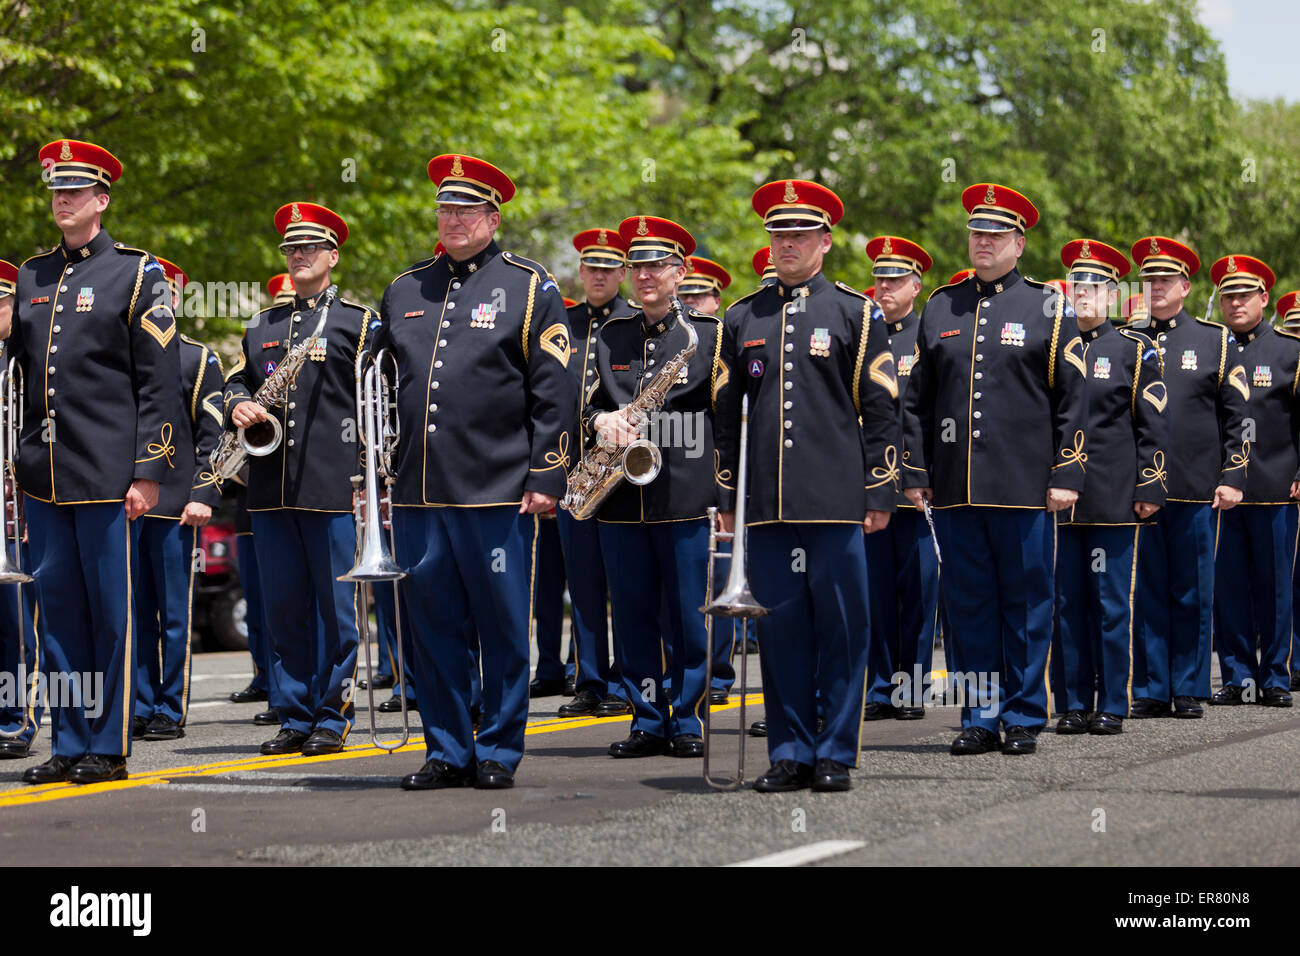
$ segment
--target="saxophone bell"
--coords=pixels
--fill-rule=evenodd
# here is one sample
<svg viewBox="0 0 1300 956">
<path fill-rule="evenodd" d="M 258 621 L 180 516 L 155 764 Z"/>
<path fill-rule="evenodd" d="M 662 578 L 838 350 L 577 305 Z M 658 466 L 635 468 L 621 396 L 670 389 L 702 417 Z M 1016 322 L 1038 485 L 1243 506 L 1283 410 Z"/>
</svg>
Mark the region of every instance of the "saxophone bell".
<svg viewBox="0 0 1300 956">
<path fill-rule="evenodd" d="M 274 452 L 278 447 L 282 439 L 282 427 L 276 418 L 270 416 L 264 421 L 245 428 L 238 429 L 238 439 L 240 446 L 249 456 L 264 457 Z"/>
<path fill-rule="evenodd" d="M 662 467 L 662 452 L 650 439 L 639 439 L 626 446 L 622 456 L 622 466 L 625 479 L 633 485 L 642 486 L 650 483 L 656 478 Z"/>
</svg>

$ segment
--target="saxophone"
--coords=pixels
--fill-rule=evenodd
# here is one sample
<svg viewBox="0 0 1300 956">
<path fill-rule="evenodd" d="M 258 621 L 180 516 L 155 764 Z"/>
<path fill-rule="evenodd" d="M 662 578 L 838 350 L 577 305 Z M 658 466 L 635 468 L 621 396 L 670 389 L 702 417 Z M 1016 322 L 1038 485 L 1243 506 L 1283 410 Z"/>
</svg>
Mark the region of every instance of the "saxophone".
<svg viewBox="0 0 1300 956">
<path fill-rule="evenodd" d="M 662 453 L 650 439 L 640 438 L 623 448 L 598 440 L 569 475 L 566 494 L 560 503 L 576 520 L 584 520 L 593 516 L 603 502 L 624 478 L 636 485 L 646 485 L 656 477 L 662 467 Z M 671 307 L 676 318 L 688 332 L 688 344 L 670 360 L 627 408 L 629 420 L 643 423 L 649 415 L 661 409 L 671 388 L 698 348 L 698 335 L 693 325 L 686 318 L 680 301 L 674 296 Z"/>
<path fill-rule="evenodd" d="M 248 456 L 262 457 L 270 454 L 278 448 L 282 439 L 282 429 L 277 418 L 269 417 L 267 421 L 236 432 L 227 431 L 209 457 L 210 467 L 219 481 L 230 479 L 242 469 Z M 325 292 L 320 318 L 313 333 L 289 350 L 283 360 L 267 378 L 253 397 L 253 401 L 268 409 L 283 405 L 289 389 L 307 360 L 309 350 L 324 330 L 330 307 L 338 293 L 338 284 L 332 284 Z"/>
</svg>

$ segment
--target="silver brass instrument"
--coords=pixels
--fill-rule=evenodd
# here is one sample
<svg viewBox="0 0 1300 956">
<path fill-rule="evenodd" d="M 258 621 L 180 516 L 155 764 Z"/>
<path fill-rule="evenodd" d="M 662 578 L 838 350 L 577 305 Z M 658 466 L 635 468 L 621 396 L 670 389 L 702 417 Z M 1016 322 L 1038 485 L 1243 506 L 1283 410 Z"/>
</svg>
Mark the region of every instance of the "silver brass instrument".
<svg viewBox="0 0 1300 956">
<path fill-rule="evenodd" d="M 367 360 L 367 353 L 359 354 L 355 367 L 356 397 L 365 474 L 352 476 L 357 537 L 357 555 L 353 568 L 337 580 L 361 584 L 362 592 L 359 639 L 364 647 L 368 674 L 374 674 L 370 642 L 369 611 L 371 589 L 375 583 L 392 582 L 394 597 L 394 621 L 397 650 L 396 679 L 401 701 L 402 734 L 396 742 L 387 745 L 379 740 L 376 726 L 373 678 L 367 682 L 372 745 L 391 753 L 405 745 L 410 735 L 398 582 L 407 575 L 391 557 L 394 546 L 391 513 L 392 488 L 395 481 L 395 461 L 400 432 L 397 410 L 398 369 L 395 356 L 384 348 Z M 385 482 L 382 497 L 378 488 L 380 474 Z"/>
<path fill-rule="evenodd" d="M 23 377 L 16 359 L 11 359 L 7 367 L 0 371 L 0 463 L 4 471 L 0 483 L 0 505 L 3 509 L 4 530 L 3 546 L 0 550 L 0 584 L 14 584 L 17 612 L 18 704 L 22 712 L 22 722 L 17 731 L 10 733 L 0 731 L 0 738 L 11 739 L 19 737 L 31 727 L 31 718 L 27 704 L 27 681 L 25 653 L 26 624 L 22 585 L 33 581 L 33 577 L 21 568 L 22 517 L 14 464 L 17 447 L 23 424 Z M 10 560 L 10 547 L 14 556 Z"/>
<path fill-rule="evenodd" d="M 738 789 L 744 783 L 745 727 L 747 676 L 747 629 L 749 620 L 765 616 L 770 612 L 755 599 L 749 588 L 745 567 L 748 420 L 749 416 L 749 398 L 746 394 L 742 399 L 734 532 L 730 535 L 720 531 L 717 508 L 709 508 L 709 549 L 706 577 L 706 597 L 710 600 L 700 609 L 706 616 L 706 690 L 711 686 L 713 654 L 713 621 L 715 617 L 731 618 L 735 646 L 738 619 L 741 648 L 739 728 L 739 757 L 735 776 L 716 778 L 712 775 L 710 762 L 712 729 L 711 707 L 706 706 L 703 741 L 703 771 L 705 783 L 716 790 L 729 791 Z M 717 554 L 717 542 L 729 538 L 731 542 L 730 562 L 727 580 L 721 593 L 713 597 L 714 562 L 723 555 Z"/>
<path fill-rule="evenodd" d="M 655 478 L 662 466 L 662 455 L 659 448 L 650 439 L 640 438 L 623 448 L 611 443 L 598 440 L 569 475 L 566 494 L 559 504 L 580 521 L 593 516 L 607 497 L 625 479 L 636 485 L 646 485 Z M 686 318 L 680 301 L 674 296 L 671 306 L 677 319 L 688 332 L 688 343 L 680 352 L 666 363 L 652 380 L 626 409 L 628 420 L 634 424 L 644 423 L 650 415 L 661 409 L 670 390 L 698 348 L 698 335 L 692 323 Z"/>
<path fill-rule="evenodd" d="M 229 480 L 241 470 L 248 456 L 261 457 L 271 454 L 278 448 L 282 439 L 282 427 L 275 417 L 269 416 L 266 421 L 232 432 L 224 433 L 218 445 L 209 456 L 212 470 L 219 480 Z M 338 293 L 338 284 L 332 284 L 325 292 L 320 318 L 313 333 L 291 348 L 280 363 L 264 382 L 252 400 L 268 410 L 284 404 L 291 386 L 307 360 L 309 351 L 324 330 L 330 307 Z"/>
<path fill-rule="evenodd" d="M 928 526 L 938 565 L 942 565 L 942 557 L 938 540 L 932 512 L 932 507 L 928 499 L 922 498 L 923 513 Z"/>
</svg>

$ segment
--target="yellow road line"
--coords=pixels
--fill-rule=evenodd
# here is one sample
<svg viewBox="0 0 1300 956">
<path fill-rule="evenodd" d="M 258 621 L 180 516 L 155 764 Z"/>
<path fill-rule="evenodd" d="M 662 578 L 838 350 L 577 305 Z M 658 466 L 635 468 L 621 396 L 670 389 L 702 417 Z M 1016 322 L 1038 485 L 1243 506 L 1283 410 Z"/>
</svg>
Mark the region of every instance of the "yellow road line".
<svg viewBox="0 0 1300 956">
<path fill-rule="evenodd" d="M 69 798 L 120 791 L 167 783 L 176 778 L 218 776 L 231 772 L 261 769 L 274 769 L 383 755 L 387 752 L 368 743 L 347 748 L 336 754 L 305 757 L 301 755 L 271 756 L 258 754 L 203 764 L 138 772 L 125 780 L 86 785 L 59 783 L 0 790 L 0 808 L 50 802 Z M 612 726 L 631 723 L 631 715 L 619 718 L 559 718 L 542 720 L 529 725 L 525 731 L 526 737 L 600 725 Z M 425 752 L 424 740 L 419 739 L 392 752 L 396 754 Z M 740 708 L 739 701 L 711 707 L 711 713 L 718 713 Z M 761 693 L 746 696 L 746 707 L 764 702 Z"/>
</svg>

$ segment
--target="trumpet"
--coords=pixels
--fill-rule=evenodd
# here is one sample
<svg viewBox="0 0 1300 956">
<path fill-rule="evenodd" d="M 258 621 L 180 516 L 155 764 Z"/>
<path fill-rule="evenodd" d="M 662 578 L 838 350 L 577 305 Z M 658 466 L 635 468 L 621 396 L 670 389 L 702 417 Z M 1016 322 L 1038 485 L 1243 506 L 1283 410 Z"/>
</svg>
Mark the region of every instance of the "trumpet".
<svg viewBox="0 0 1300 956">
<path fill-rule="evenodd" d="M 16 732 L 0 732 L 0 738 L 15 739 L 25 733 L 32 723 L 26 698 L 25 613 L 22 585 L 33 581 L 33 577 L 21 568 L 22 515 L 14 464 L 17 447 L 23 424 L 23 376 L 16 359 L 11 359 L 7 367 L 0 371 L 0 464 L 4 470 L 0 482 L 0 506 L 3 510 L 4 524 L 3 546 L 0 550 L 0 584 L 15 584 L 17 614 L 18 702 L 22 712 L 22 723 Z M 12 547 L 13 560 L 9 556 Z"/>
<path fill-rule="evenodd" d="M 711 687 L 714 636 L 713 621 L 715 617 L 731 618 L 734 644 L 738 619 L 741 650 L 739 727 L 740 731 L 739 755 L 736 774 L 716 779 L 711 772 L 711 748 L 712 726 L 711 706 L 705 708 L 703 744 L 703 775 L 707 785 L 720 791 L 734 791 L 744 783 L 745 727 L 748 647 L 745 630 L 749 620 L 765 616 L 770 612 L 755 599 L 750 589 L 745 568 L 748 421 L 749 415 L 749 396 L 742 397 L 739 455 L 733 534 L 721 532 L 717 508 L 708 508 L 709 540 L 706 579 L 706 604 L 699 609 L 706 615 L 706 665 L 705 688 Z M 717 559 L 728 556 L 717 552 L 717 543 L 728 538 L 731 542 L 730 561 L 727 580 L 721 593 L 713 597 L 714 564 Z"/>
<path fill-rule="evenodd" d="M 402 734 L 396 742 L 389 744 L 379 740 L 376 724 L 373 680 L 368 682 L 370 733 L 372 745 L 391 753 L 405 745 L 410 735 L 398 582 L 407 575 L 395 562 L 392 555 L 394 545 L 391 512 L 392 489 L 395 479 L 395 459 L 400 433 L 397 405 L 398 370 L 395 356 L 385 348 L 368 359 L 365 353 L 359 354 L 355 365 L 356 398 L 359 428 L 365 467 L 364 475 L 352 476 L 357 537 L 357 554 L 354 567 L 336 580 L 361 584 L 363 591 L 361 624 L 359 637 L 364 648 L 368 673 L 374 673 L 370 643 L 369 611 L 370 591 L 375 583 L 391 582 L 394 590 L 394 611 L 397 651 L 396 681 L 401 700 Z M 381 473 L 384 481 L 384 492 L 381 497 L 378 488 Z"/>
</svg>

